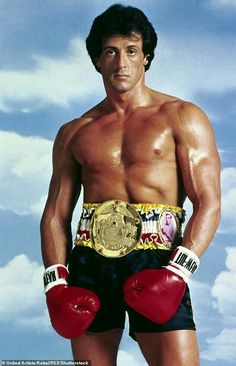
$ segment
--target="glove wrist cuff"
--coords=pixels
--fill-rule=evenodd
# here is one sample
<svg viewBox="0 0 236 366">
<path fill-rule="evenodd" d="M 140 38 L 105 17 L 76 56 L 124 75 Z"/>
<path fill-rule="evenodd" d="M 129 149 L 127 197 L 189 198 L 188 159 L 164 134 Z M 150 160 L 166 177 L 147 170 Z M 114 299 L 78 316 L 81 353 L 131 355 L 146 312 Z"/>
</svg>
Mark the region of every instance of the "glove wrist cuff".
<svg viewBox="0 0 236 366">
<path fill-rule="evenodd" d="M 44 290 L 46 294 L 52 287 L 59 285 L 67 285 L 68 283 L 67 281 L 69 273 L 67 267 L 61 264 L 57 264 L 49 266 L 45 269 L 43 277 L 44 281 Z"/>
<path fill-rule="evenodd" d="M 198 256 L 192 251 L 187 248 L 182 246 L 178 246 L 171 257 L 167 267 L 168 269 L 181 276 L 184 280 L 186 283 L 190 279 L 191 275 L 195 273 L 200 265 L 200 261 Z"/>
</svg>

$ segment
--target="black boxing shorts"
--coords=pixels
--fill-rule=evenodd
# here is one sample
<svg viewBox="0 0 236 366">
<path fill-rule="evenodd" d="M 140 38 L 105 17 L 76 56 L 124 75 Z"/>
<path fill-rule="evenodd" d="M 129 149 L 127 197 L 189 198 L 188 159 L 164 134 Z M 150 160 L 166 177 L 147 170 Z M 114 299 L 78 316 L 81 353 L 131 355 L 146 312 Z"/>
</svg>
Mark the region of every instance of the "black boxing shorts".
<svg viewBox="0 0 236 366">
<path fill-rule="evenodd" d="M 152 333 L 186 329 L 191 330 L 195 330 L 190 295 L 188 287 L 183 298 L 176 314 L 171 320 L 164 324 L 158 324 L 151 321 L 136 312 L 125 303 L 123 299 L 123 285 L 128 277 L 137 272 L 147 269 L 158 269 L 167 264 L 173 250 L 153 249 L 146 249 L 134 250 L 124 256 L 116 258 L 110 258 L 102 256 L 95 250 L 87 246 L 75 246 L 72 251 L 69 262 L 69 286 L 74 286 L 83 287 L 92 290 L 99 296 L 101 303 L 101 307 L 96 316 L 88 331 L 93 332 L 102 332 L 117 328 L 124 329 L 126 313 L 127 311 L 129 318 L 129 335 L 136 341 L 135 333 Z"/>
</svg>

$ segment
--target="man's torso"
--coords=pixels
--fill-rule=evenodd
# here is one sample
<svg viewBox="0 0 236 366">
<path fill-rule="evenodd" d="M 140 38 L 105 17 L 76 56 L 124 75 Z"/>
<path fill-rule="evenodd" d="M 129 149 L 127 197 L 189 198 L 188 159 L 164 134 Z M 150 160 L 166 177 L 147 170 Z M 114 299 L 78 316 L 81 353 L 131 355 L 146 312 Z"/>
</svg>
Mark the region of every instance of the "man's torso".
<svg viewBox="0 0 236 366">
<path fill-rule="evenodd" d="M 84 202 L 101 202 L 111 199 L 120 199 L 135 203 L 141 202 L 153 202 L 179 206 L 182 206 L 185 196 L 176 154 L 176 145 L 173 135 L 173 125 L 177 123 L 176 112 L 180 101 L 171 97 L 165 96 L 161 104 L 139 107 L 130 112 L 119 115 L 115 112 L 105 111 L 100 105 L 89 112 L 81 118 L 70 123 L 70 147 L 72 155 L 80 165 L 82 170 L 81 179 L 84 189 Z"/>
</svg>

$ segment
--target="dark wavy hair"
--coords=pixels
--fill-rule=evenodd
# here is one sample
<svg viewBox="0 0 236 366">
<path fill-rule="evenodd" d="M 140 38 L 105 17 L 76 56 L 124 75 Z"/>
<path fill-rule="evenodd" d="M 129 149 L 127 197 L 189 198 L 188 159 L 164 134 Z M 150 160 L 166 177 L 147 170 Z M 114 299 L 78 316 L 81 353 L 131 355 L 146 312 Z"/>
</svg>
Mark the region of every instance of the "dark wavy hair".
<svg viewBox="0 0 236 366">
<path fill-rule="evenodd" d="M 102 49 L 103 40 L 114 35 L 128 36 L 137 33 L 141 34 L 143 43 L 143 54 L 147 57 L 148 61 L 147 65 L 145 65 L 145 71 L 148 70 L 154 57 L 154 51 L 158 41 L 157 35 L 152 25 L 144 14 L 140 9 L 130 6 L 124 6 L 120 4 L 114 4 L 101 14 L 95 18 L 88 36 L 86 40 L 86 47 L 93 64 L 98 72 L 100 72 L 100 68 L 96 66 L 96 62 L 100 56 Z"/>
</svg>

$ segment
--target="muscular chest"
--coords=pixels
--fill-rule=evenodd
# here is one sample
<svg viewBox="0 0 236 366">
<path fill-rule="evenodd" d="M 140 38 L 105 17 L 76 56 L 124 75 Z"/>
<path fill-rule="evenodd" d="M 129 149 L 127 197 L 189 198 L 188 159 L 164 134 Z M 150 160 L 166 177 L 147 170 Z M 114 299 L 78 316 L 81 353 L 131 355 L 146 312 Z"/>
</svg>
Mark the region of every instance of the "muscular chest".
<svg viewBox="0 0 236 366">
<path fill-rule="evenodd" d="M 141 164 L 150 163 L 150 161 L 161 159 L 168 155 L 172 148 L 173 140 L 168 125 L 163 119 L 138 117 L 135 116 L 125 121 L 113 121 L 106 123 L 96 123 L 92 124 L 78 135 L 76 143 L 76 153 L 81 164 L 95 165 L 100 164 L 118 166 L 138 163 Z"/>
</svg>

